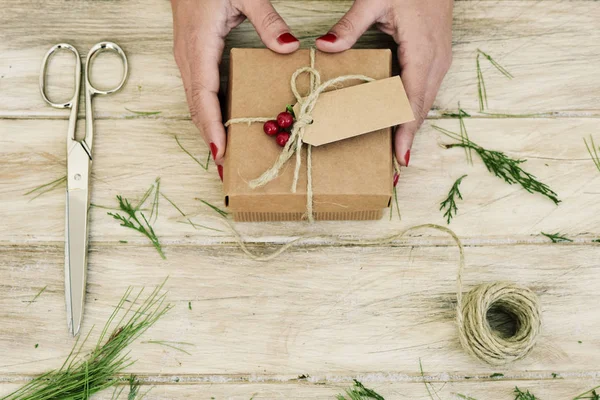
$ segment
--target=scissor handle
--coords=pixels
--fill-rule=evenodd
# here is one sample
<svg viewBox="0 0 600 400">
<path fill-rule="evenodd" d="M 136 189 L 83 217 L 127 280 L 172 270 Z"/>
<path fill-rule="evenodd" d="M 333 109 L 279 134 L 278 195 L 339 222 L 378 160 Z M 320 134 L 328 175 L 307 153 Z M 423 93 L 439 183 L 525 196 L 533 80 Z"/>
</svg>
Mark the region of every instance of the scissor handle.
<svg viewBox="0 0 600 400">
<path fill-rule="evenodd" d="M 98 94 L 105 95 L 113 93 L 121 89 L 127 79 L 128 73 L 128 62 L 125 54 L 121 47 L 114 43 L 105 41 L 98 43 L 91 48 L 88 54 L 85 69 L 86 88 L 93 94 Z M 92 62 L 97 55 L 106 51 L 112 51 L 119 55 L 123 64 L 123 75 L 121 81 L 116 87 L 108 90 L 100 90 L 93 86 L 90 79 L 90 70 Z"/>
<path fill-rule="evenodd" d="M 73 105 L 77 103 L 80 90 L 81 76 L 81 62 L 79 54 L 75 47 L 66 43 L 60 43 L 51 47 L 45 55 L 43 59 L 42 64 L 39 81 L 40 92 L 44 101 L 53 107 L 62 109 L 69 108 L 73 108 Z M 75 55 L 75 87 L 73 96 L 68 102 L 62 103 L 55 103 L 50 100 L 46 93 L 46 73 L 49 60 L 52 54 L 60 50 L 67 50 L 71 52 Z"/>
</svg>

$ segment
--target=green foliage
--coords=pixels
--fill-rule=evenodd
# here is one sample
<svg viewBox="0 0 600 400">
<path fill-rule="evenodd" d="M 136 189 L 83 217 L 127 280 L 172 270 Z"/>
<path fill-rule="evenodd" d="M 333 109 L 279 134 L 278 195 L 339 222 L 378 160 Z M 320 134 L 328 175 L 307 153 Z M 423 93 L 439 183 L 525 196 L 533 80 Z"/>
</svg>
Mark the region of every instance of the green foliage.
<svg viewBox="0 0 600 400">
<path fill-rule="evenodd" d="M 126 110 L 136 115 L 125 116 L 126 119 L 138 118 L 139 117 L 150 116 L 156 116 L 162 113 L 160 112 L 162 111 L 138 111 L 132 110 L 126 107 L 125 108 Z"/>
<path fill-rule="evenodd" d="M 477 81 L 478 92 L 479 108 L 482 113 L 488 106 L 487 96 L 487 92 L 483 75 L 481 68 L 480 61 L 480 56 L 482 56 L 486 59 L 500 72 L 507 78 L 512 79 L 514 76 L 503 67 L 495 61 L 492 57 L 481 50 L 477 49 L 476 61 Z"/>
<path fill-rule="evenodd" d="M 183 151 L 203 169 L 207 172 L 210 160 L 211 155 L 210 151 L 208 152 L 207 157 L 205 163 L 200 162 L 196 157 L 195 157 L 186 149 L 183 146 L 176 135 L 174 135 L 174 137 L 178 145 L 181 149 Z"/>
<path fill-rule="evenodd" d="M 228 214 L 227 212 L 221 209 L 202 199 L 197 199 L 212 209 L 220 215 L 225 218 L 227 218 Z"/>
<path fill-rule="evenodd" d="M 366 400 L 370 399 L 381 400 L 385 400 L 381 395 L 370 389 L 364 387 L 362 383 L 355 379 L 354 380 L 354 385 L 352 388 L 346 389 L 345 394 L 339 394 L 336 396 L 336 400 Z"/>
<path fill-rule="evenodd" d="M 532 394 L 527 390 L 526 392 L 522 392 L 518 387 L 515 387 L 514 393 L 515 395 L 515 399 L 513 400 L 539 400 Z"/>
<path fill-rule="evenodd" d="M 558 233 L 547 233 L 541 232 L 541 234 L 549 238 L 552 242 L 553 243 L 568 242 L 572 242 L 574 241 L 564 236 L 557 232 Z"/>
<path fill-rule="evenodd" d="M 145 341 L 141 343 L 151 344 L 155 344 L 171 348 L 175 350 L 179 351 L 188 355 L 193 355 L 179 346 L 194 346 L 194 344 L 185 342 L 181 342 L 165 341 L 149 340 L 151 341 Z"/>
<path fill-rule="evenodd" d="M 26 196 L 31 195 L 35 193 L 35 195 L 28 201 L 32 201 L 37 198 L 44 194 L 54 190 L 59 187 L 68 180 L 66 175 L 63 176 L 48 183 L 39 186 L 29 191 L 24 194 Z"/>
<path fill-rule="evenodd" d="M 489 172 L 509 184 L 519 184 L 527 191 L 531 193 L 538 193 L 550 199 L 556 204 L 560 202 L 556 193 L 545 184 L 537 180 L 535 176 L 523 170 L 521 166 L 527 160 L 516 159 L 512 159 L 500 151 L 488 150 L 467 139 L 463 138 L 458 134 L 447 130 L 438 126 L 434 125 L 432 127 L 449 137 L 461 142 L 443 145 L 448 149 L 456 147 L 468 147 L 472 149 L 479 155 Z"/>
<path fill-rule="evenodd" d="M 456 197 L 462 200 L 462 194 L 460 193 L 459 186 L 463 179 L 468 175 L 463 175 L 455 181 L 450 190 L 446 199 L 440 203 L 440 210 L 447 209 L 443 216 L 447 218 L 446 219 L 448 224 L 450 224 L 451 219 L 456 215 L 457 211 L 456 201 Z"/>
<path fill-rule="evenodd" d="M 583 139 L 586 146 L 588 152 L 598 171 L 600 171 L 600 156 L 598 152 L 600 148 L 595 145 L 593 137 L 590 134 L 590 140 L 589 144 L 585 138 Z"/>
<path fill-rule="evenodd" d="M 166 259 L 158 238 L 153 228 L 143 212 L 138 212 L 138 209 L 133 207 L 129 201 L 118 194 L 117 198 L 120 210 L 126 214 L 124 215 L 109 212 L 108 215 L 121 222 L 121 226 L 123 226 L 138 231 L 149 239 L 159 254 L 164 259 Z M 141 218 L 141 221 L 138 217 L 138 213 Z"/>
<path fill-rule="evenodd" d="M 136 309 L 132 310 L 134 306 L 140 299 L 143 289 L 132 297 L 132 287 L 128 288 L 106 323 L 94 348 L 85 356 L 80 356 L 82 348 L 89 338 L 91 331 L 79 345 L 80 336 L 67 358 L 59 369 L 50 371 L 35 378 L 16 391 L 2 398 L 2 400 L 78 400 L 89 399 L 91 395 L 118 384 L 120 380 L 118 375 L 135 362 L 131 360 L 126 349 L 170 309 L 171 305 L 165 303 L 165 294 L 161 292 L 164 282 L 152 291 L 146 299 L 142 301 Z M 125 311 L 117 323 L 113 324 L 123 308 Z M 125 306 L 130 303 L 129 307 Z"/>
<path fill-rule="evenodd" d="M 28 306 L 36 301 L 39 296 L 47 289 L 47 285 L 40 290 L 38 292 L 28 303 Z"/>
</svg>

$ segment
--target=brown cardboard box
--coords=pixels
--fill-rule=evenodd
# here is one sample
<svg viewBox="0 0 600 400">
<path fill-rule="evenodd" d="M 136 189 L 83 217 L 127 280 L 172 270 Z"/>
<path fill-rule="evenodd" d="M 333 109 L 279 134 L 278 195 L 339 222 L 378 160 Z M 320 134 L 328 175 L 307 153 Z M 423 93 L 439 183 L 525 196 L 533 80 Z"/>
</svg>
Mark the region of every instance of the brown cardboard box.
<svg viewBox="0 0 600 400">
<path fill-rule="evenodd" d="M 391 127 L 312 148 L 312 165 L 314 217 L 318 220 L 368 220 L 381 218 L 384 208 L 388 207 L 391 201 L 393 172 Z M 249 125 L 243 124 L 229 125 L 224 168 L 224 183 L 225 203 L 233 213 L 235 221 L 263 221 L 300 220 L 306 217 L 306 148 L 303 149 L 303 162 L 296 194 L 291 192 L 295 164 L 294 157 L 285 165 L 277 178 L 261 188 L 251 189 L 247 183 L 258 177 L 274 163 L 281 151 L 273 138 L 264 134 L 261 122 Z M 298 68 L 310 65 L 308 49 L 302 49 L 290 55 L 280 55 L 265 49 L 231 49 L 228 103 L 228 119 L 275 116 L 296 101 L 290 87 L 290 78 Z M 342 75 L 363 74 L 379 80 L 391 76 L 391 52 L 387 50 L 351 50 L 338 54 L 316 53 L 315 69 L 320 72 L 322 82 Z M 307 93 L 309 78 L 305 75 L 299 78 L 298 87 L 300 93 Z M 344 86 L 356 85 L 361 81 L 349 81 Z"/>
</svg>

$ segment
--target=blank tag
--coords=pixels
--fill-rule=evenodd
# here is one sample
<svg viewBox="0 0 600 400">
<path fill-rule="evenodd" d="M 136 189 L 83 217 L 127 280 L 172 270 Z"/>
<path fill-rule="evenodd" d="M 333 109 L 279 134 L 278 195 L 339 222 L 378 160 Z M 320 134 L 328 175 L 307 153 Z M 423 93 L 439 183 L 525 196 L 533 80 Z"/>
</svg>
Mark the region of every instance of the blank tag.
<svg viewBox="0 0 600 400">
<path fill-rule="evenodd" d="M 308 144 L 318 146 L 382 129 L 414 120 L 413 113 L 399 75 L 393 77 L 374 81 L 332 91 L 321 94 L 312 113 L 313 123 L 306 126 L 303 141 Z M 294 109 L 297 114 L 299 108 L 297 104 Z"/>
</svg>

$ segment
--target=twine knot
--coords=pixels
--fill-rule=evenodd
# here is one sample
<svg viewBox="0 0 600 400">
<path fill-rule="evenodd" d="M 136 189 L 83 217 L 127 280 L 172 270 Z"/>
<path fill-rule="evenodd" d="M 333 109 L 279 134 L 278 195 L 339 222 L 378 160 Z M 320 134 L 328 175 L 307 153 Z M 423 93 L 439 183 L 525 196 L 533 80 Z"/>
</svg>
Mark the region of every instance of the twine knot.
<svg viewBox="0 0 600 400">
<path fill-rule="evenodd" d="M 296 162 L 291 192 L 296 193 L 302 161 L 302 154 L 303 139 L 306 126 L 313 123 L 312 112 L 321 94 L 329 88 L 350 80 L 360 80 L 364 82 L 369 82 L 375 79 L 364 75 L 346 75 L 337 77 L 322 83 L 319 71 L 314 68 L 315 62 L 315 48 L 310 48 L 310 66 L 297 69 L 291 76 L 290 86 L 299 106 L 295 117 L 295 121 L 291 130 L 289 139 L 274 164 L 259 177 L 249 182 L 249 186 L 254 189 L 265 185 L 277 177 L 280 171 L 287 161 L 295 154 Z M 311 146 L 307 144 L 307 191 L 306 214 L 307 218 L 310 222 L 314 222 L 313 209 L 312 163 Z M 310 74 L 309 93 L 303 97 L 297 89 L 297 78 L 304 73 Z M 226 127 L 235 123 L 244 123 L 265 122 L 276 118 L 239 118 L 231 119 L 225 123 Z"/>
</svg>

